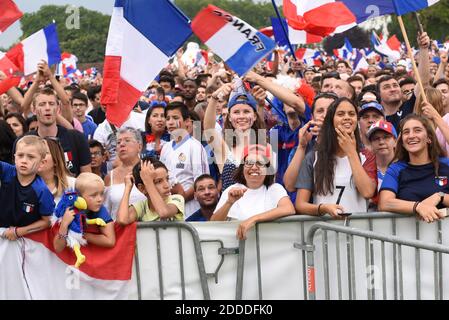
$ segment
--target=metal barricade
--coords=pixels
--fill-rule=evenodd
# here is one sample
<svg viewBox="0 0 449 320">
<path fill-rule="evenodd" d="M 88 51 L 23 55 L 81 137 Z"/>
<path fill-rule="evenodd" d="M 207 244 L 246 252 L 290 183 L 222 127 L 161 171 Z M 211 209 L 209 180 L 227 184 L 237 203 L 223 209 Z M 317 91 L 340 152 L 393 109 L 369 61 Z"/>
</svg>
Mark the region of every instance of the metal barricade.
<svg viewBox="0 0 449 320">
<path fill-rule="evenodd" d="M 307 254 L 308 299 L 316 299 L 316 289 L 315 285 L 316 277 L 316 268 L 315 261 L 316 247 L 314 244 L 314 238 L 318 230 L 322 231 L 324 292 L 325 299 L 330 299 L 329 270 L 330 266 L 327 257 L 327 231 L 335 232 L 337 240 L 340 234 L 345 234 L 347 239 L 348 275 L 348 285 L 349 299 L 357 299 L 355 269 L 354 244 L 354 237 L 359 237 L 365 239 L 365 261 L 367 269 L 373 265 L 373 241 L 379 241 L 381 245 L 382 283 L 382 299 L 386 299 L 387 295 L 386 271 L 385 260 L 386 262 L 385 247 L 386 244 L 391 244 L 395 249 L 393 253 L 394 257 L 394 299 L 403 299 L 404 295 L 403 282 L 402 248 L 405 247 L 415 248 L 416 257 L 416 295 L 419 300 L 421 297 L 421 275 L 420 262 L 419 258 L 421 250 L 425 250 L 433 252 L 434 278 L 434 293 L 435 299 L 443 299 L 442 282 L 442 263 L 441 254 L 449 254 L 449 247 L 439 244 L 410 239 L 406 239 L 393 235 L 388 235 L 371 231 L 352 228 L 345 226 L 341 226 L 324 222 L 320 222 L 315 224 L 309 229 L 305 243 L 295 243 L 294 247 L 301 250 Z M 338 295 L 341 300 L 342 294 L 339 254 L 337 254 Z M 367 286 L 367 295 L 370 300 L 376 299 L 374 287 Z M 336 253 L 339 253 L 339 241 L 336 241 L 338 249 Z"/>
<path fill-rule="evenodd" d="M 202 250 L 197 230 L 188 223 L 180 222 L 143 222 L 138 224 L 137 229 L 153 229 L 156 236 L 157 258 L 159 285 L 159 291 L 160 299 L 164 301 L 164 287 L 163 278 L 162 257 L 161 250 L 163 250 L 160 241 L 160 230 L 169 229 L 177 229 L 178 235 L 178 248 L 180 263 L 180 274 L 181 280 L 182 300 L 186 299 L 185 287 L 184 260 L 181 233 L 181 229 L 186 230 L 191 235 L 194 247 L 199 274 L 203 296 L 204 300 L 210 300 L 210 295 L 205 268 Z M 140 268 L 139 259 L 138 245 L 136 245 L 135 259 L 138 299 L 141 300 L 142 296 Z"/>
</svg>

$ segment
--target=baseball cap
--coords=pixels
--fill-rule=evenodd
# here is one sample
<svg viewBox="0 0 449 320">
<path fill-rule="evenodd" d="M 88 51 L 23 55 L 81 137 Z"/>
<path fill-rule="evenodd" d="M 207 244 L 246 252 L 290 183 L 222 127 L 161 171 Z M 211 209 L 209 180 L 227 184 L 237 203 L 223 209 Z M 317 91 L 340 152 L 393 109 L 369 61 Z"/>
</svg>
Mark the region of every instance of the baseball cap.
<svg viewBox="0 0 449 320">
<path fill-rule="evenodd" d="M 233 96 L 230 100 L 228 104 L 228 108 L 229 110 L 234 106 L 238 104 L 244 104 L 248 105 L 254 109 L 257 113 L 257 103 L 254 97 L 251 95 L 247 93 L 243 93 L 241 94 L 237 94 Z"/>
<path fill-rule="evenodd" d="M 380 120 L 374 124 L 370 127 L 366 134 L 368 139 L 371 140 L 372 135 L 376 132 L 380 130 L 388 133 L 394 136 L 396 140 L 398 136 L 395 127 L 390 122 L 382 120 Z"/>
<path fill-rule="evenodd" d="M 366 111 L 370 110 L 374 110 L 378 112 L 383 116 L 385 116 L 384 110 L 381 104 L 378 103 L 374 101 L 367 103 L 361 105 L 359 113 L 358 114 L 360 118 Z"/>
</svg>

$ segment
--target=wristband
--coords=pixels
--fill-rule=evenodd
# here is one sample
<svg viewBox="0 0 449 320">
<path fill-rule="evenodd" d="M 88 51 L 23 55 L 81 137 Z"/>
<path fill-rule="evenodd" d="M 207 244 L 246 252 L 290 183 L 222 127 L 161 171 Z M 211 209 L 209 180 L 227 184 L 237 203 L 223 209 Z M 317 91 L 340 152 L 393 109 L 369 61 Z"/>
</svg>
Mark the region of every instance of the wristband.
<svg viewBox="0 0 449 320">
<path fill-rule="evenodd" d="M 17 231 L 17 227 L 14 227 L 13 230 L 16 237 L 16 238 L 20 238 L 22 237 L 18 236 Z"/>
<path fill-rule="evenodd" d="M 420 201 L 416 201 L 414 204 L 413 209 L 413 214 L 417 214 L 417 207 L 420 203 Z"/>
<path fill-rule="evenodd" d="M 322 213 L 321 214 L 320 209 L 323 204 L 321 202 L 318 206 L 318 216 L 322 216 L 326 213 Z"/>
</svg>

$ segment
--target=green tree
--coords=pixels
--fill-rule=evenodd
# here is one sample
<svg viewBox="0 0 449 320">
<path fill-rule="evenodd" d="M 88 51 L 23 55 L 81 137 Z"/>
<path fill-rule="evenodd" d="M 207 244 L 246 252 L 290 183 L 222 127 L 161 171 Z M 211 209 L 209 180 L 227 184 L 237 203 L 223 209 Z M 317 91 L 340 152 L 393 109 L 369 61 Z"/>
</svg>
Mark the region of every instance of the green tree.
<svg viewBox="0 0 449 320">
<path fill-rule="evenodd" d="M 32 13 L 25 13 L 21 20 L 21 25 L 23 33 L 22 40 L 49 24 L 54 20 L 56 23 L 61 50 L 70 52 L 78 57 L 80 63 L 89 63 L 103 61 L 110 19 L 110 16 L 102 14 L 96 11 L 89 10 L 82 7 L 79 8 L 79 29 L 71 29 L 66 26 L 66 21 L 72 13 L 66 13 L 66 6 L 45 5 L 41 7 L 39 11 Z"/>
</svg>

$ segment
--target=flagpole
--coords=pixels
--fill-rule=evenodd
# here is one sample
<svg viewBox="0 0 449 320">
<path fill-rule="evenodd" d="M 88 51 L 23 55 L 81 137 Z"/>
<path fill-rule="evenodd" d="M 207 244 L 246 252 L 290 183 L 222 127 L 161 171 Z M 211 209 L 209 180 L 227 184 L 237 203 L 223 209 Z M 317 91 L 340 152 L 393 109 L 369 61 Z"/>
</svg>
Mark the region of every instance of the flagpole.
<svg viewBox="0 0 449 320">
<path fill-rule="evenodd" d="M 281 26 L 286 39 L 287 39 L 288 45 L 292 55 L 295 61 L 297 61 L 296 55 L 292 45 L 289 39 L 289 37 L 287 31 L 284 26 L 282 17 L 280 15 L 279 11 L 275 2 L 275 0 L 272 0 L 272 4 L 273 6 L 280 23 Z"/>
<path fill-rule="evenodd" d="M 413 54 L 406 30 L 404 24 L 402 17 L 403 16 L 397 15 L 398 19 L 401 30 L 405 41 L 409 57 L 412 63 L 414 73 L 415 73 L 419 88 L 424 102 L 427 103 L 428 101 L 425 92 L 421 77 L 418 70 Z"/>
</svg>

